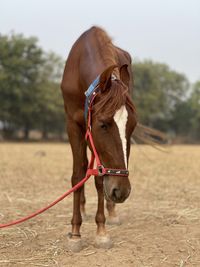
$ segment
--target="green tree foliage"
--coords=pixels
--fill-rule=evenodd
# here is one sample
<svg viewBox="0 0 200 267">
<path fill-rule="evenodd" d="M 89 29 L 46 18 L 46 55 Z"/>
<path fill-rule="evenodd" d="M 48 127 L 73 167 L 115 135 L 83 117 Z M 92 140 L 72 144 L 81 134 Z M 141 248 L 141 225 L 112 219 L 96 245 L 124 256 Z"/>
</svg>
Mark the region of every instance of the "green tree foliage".
<svg viewBox="0 0 200 267">
<path fill-rule="evenodd" d="M 42 50 L 38 48 L 36 42 L 38 41 L 34 38 L 25 38 L 21 35 L 16 35 L 12 34 L 11 36 L 0 36 L 0 66 L 1 70 L 0 81 L 0 93 L 1 119 L 6 127 L 24 127 L 26 137 L 27 137 L 29 130 L 33 125 L 36 120 L 37 111 L 38 81 L 38 77 L 40 65 L 43 63 L 42 54 Z"/>
<path fill-rule="evenodd" d="M 15 134 L 17 130 L 24 130 L 24 138 L 28 138 L 30 130 L 37 130 L 42 132 L 43 138 L 47 138 L 50 132 L 60 137 L 65 131 L 65 123 L 63 103 L 60 87 L 61 76 L 63 71 L 64 63 L 62 59 L 53 53 L 46 53 L 38 46 L 37 39 L 33 37 L 27 39 L 22 35 L 13 34 L 9 35 L 0 35 L 0 128 L 3 124 L 4 135 Z M 137 108 L 138 118 L 140 122 L 148 126 L 153 127 L 166 132 L 171 132 L 177 135 L 186 136 L 192 140 L 200 140 L 200 80 L 191 87 L 185 76 L 172 70 L 165 64 L 161 64 L 150 61 L 135 62 L 133 67 L 134 75 L 134 102 Z"/>
<path fill-rule="evenodd" d="M 63 101 L 60 88 L 60 82 L 64 64 L 60 57 L 59 57 L 53 53 L 48 53 L 50 54 L 45 54 L 45 61 L 42 67 L 40 74 L 41 83 L 40 86 L 40 95 L 38 104 L 40 113 L 41 114 L 38 126 L 41 131 L 42 131 L 44 140 L 46 138 L 49 132 L 56 133 L 61 136 L 65 129 L 65 118 L 64 114 Z"/>
<path fill-rule="evenodd" d="M 185 136 L 189 136 L 189 135 L 191 131 L 192 122 L 191 120 L 193 116 L 194 111 L 193 111 L 189 100 L 187 98 L 186 100 L 178 102 L 174 109 L 172 113 L 172 117 L 169 124 L 170 128 L 171 129 L 177 134 L 175 135 Z"/>
<path fill-rule="evenodd" d="M 177 104 L 174 110 L 170 125 L 175 131 L 177 135 L 183 136 L 187 136 L 188 141 L 195 141 L 193 142 L 200 140 L 200 81 L 198 81 L 192 86 L 190 95 L 185 99 Z"/>
<path fill-rule="evenodd" d="M 26 38 L 22 35 L 12 34 L 8 36 L 0 35 L 0 120 L 4 126 L 4 132 L 11 133 L 18 129 L 24 129 L 24 138 L 28 138 L 29 132 L 32 129 L 42 129 L 44 136 L 46 135 L 45 131 L 52 131 L 54 132 L 63 130 L 64 121 L 63 108 L 63 103 L 59 87 L 58 81 L 61 77 L 61 70 L 63 66 L 62 60 L 52 53 L 46 55 L 38 45 L 36 37 Z M 61 126 L 61 120 L 63 120 L 63 124 Z"/>
<path fill-rule="evenodd" d="M 190 132 L 191 139 L 196 140 L 200 140 L 200 81 L 198 81 L 193 85 L 193 89 L 191 95 L 188 100 L 188 105 L 189 105 L 191 110 L 190 123 L 190 129 L 189 134 Z"/>
<path fill-rule="evenodd" d="M 185 98 L 189 88 L 189 83 L 186 77 L 183 75 L 171 70 L 166 64 L 153 63 L 152 61 L 145 61 L 143 62 L 138 62 L 134 63 L 133 72 L 134 70 L 134 100 L 137 107 L 139 121 L 149 126 L 157 128 L 161 130 L 169 130 L 169 123 L 172 117 L 173 112 L 177 104 Z"/>
</svg>

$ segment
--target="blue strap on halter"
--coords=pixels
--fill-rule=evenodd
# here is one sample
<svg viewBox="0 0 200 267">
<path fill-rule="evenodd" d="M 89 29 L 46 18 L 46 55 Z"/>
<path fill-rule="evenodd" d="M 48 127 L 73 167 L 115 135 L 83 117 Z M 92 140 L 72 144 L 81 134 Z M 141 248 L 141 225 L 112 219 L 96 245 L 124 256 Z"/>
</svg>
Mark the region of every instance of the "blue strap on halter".
<svg viewBox="0 0 200 267">
<path fill-rule="evenodd" d="M 92 83 L 89 87 L 85 93 L 86 98 L 85 101 L 85 106 L 84 113 L 85 121 L 87 120 L 88 110 L 88 109 L 90 102 L 90 98 L 93 93 L 94 92 L 96 88 L 99 83 L 100 78 L 100 74 Z"/>
<path fill-rule="evenodd" d="M 89 106 L 91 97 L 99 83 L 100 79 L 100 74 L 92 83 L 87 90 L 86 92 L 85 90 L 85 97 L 86 95 L 85 103 L 85 107 L 84 112 L 85 122 L 87 119 L 88 112 L 88 108 Z M 113 80 L 117 80 L 117 77 L 113 74 L 112 73 L 111 79 Z"/>
</svg>

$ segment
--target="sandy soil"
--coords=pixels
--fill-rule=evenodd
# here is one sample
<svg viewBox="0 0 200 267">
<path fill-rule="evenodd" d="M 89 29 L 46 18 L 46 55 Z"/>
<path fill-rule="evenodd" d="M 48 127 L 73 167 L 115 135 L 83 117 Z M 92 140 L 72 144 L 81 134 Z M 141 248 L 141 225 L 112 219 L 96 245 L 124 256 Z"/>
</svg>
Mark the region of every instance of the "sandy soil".
<svg viewBox="0 0 200 267">
<path fill-rule="evenodd" d="M 96 209 L 96 194 L 92 177 L 86 185 L 87 199 L 87 211 L 88 217 L 82 227 L 82 235 L 84 242 L 84 248 L 80 253 L 74 254 L 67 249 L 67 233 L 71 230 L 70 223 L 72 212 L 72 196 L 69 197 L 47 212 L 27 222 L 15 227 L 0 230 L 0 266 L 77 266 L 81 267 L 92 266 L 112 267 L 121 266 L 145 267 L 176 266 L 180 267 L 191 266 L 200 266 L 200 146 L 174 146 L 167 149 L 167 154 L 146 146 L 133 146 L 131 155 L 130 166 L 132 189 L 131 197 L 124 203 L 116 206 L 122 222 L 121 226 L 106 226 L 114 242 L 114 247 L 109 250 L 98 249 L 94 247 L 94 243 L 96 227 L 94 220 Z M 52 201 L 70 187 L 70 181 L 72 158 L 69 146 L 65 144 L 0 144 L 0 222 L 6 222 L 30 213 Z"/>
</svg>

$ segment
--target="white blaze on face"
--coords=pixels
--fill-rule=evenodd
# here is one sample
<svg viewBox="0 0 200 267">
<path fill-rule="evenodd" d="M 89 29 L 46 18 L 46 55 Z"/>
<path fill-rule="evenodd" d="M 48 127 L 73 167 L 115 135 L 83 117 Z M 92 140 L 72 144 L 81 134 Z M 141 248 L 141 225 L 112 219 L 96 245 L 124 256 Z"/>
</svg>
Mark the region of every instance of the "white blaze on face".
<svg viewBox="0 0 200 267">
<path fill-rule="evenodd" d="M 118 110 L 117 110 L 114 116 L 114 120 L 118 128 L 120 137 L 122 144 L 123 152 L 124 156 L 124 160 L 126 168 L 127 168 L 127 148 L 126 131 L 126 126 L 128 118 L 128 113 L 126 108 L 124 105 Z"/>
</svg>

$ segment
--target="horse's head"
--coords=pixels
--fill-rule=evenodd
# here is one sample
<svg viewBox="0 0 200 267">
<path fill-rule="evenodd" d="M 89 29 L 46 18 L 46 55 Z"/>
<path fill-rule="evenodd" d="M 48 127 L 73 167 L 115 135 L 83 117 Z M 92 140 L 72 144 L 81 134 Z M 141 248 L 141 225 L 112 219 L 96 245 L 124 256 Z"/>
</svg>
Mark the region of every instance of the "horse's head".
<svg viewBox="0 0 200 267">
<path fill-rule="evenodd" d="M 120 79 L 112 79 L 112 73 L 116 66 L 112 66 L 107 69 L 101 74 L 99 86 L 100 90 L 97 96 L 96 96 L 92 114 L 92 132 L 94 143 L 99 155 L 102 165 L 107 168 L 124 169 L 128 169 L 128 160 L 130 152 L 131 136 L 136 125 L 135 109 L 128 93 L 129 74 L 127 69 L 127 65 L 123 65 L 119 71 L 120 75 Z M 128 177 L 106 175 L 104 178 L 104 191 L 106 198 L 119 203 L 124 201 L 130 195 L 131 186 Z"/>
</svg>

